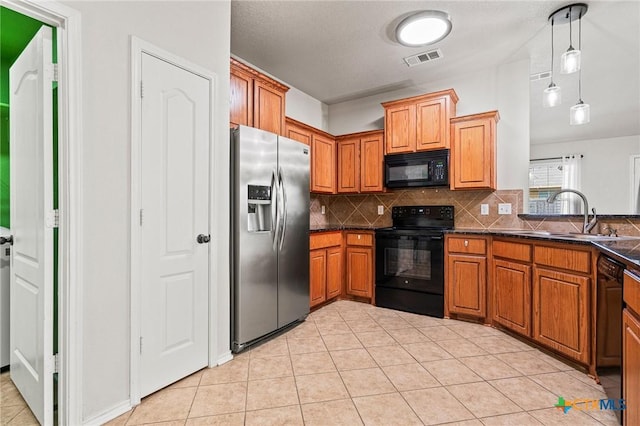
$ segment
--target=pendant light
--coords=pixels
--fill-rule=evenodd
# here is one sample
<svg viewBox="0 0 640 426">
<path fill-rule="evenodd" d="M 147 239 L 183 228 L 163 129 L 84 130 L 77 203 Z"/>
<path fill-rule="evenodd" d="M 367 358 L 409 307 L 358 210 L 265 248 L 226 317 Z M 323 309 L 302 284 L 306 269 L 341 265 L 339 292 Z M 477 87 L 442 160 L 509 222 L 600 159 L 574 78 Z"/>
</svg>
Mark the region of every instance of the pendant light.
<svg viewBox="0 0 640 426">
<path fill-rule="evenodd" d="M 573 48 L 572 43 L 572 20 L 573 22 L 572 12 L 573 4 L 569 8 L 568 16 L 569 22 L 569 28 L 570 44 L 568 49 L 561 57 L 561 74 L 568 74 L 576 72 L 580 70 L 581 54 L 580 48 L 577 50 Z"/>
<path fill-rule="evenodd" d="M 590 105 L 583 102 L 581 95 L 581 69 L 579 72 L 578 89 L 579 87 L 579 99 L 577 103 L 570 108 L 570 125 L 576 125 L 585 124 L 590 122 Z M 579 49 L 581 49 L 581 14 L 579 20 Z"/>
<path fill-rule="evenodd" d="M 561 88 L 555 84 L 553 80 L 554 62 L 554 18 L 552 15 L 551 20 L 551 81 L 548 87 L 544 90 L 543 99 L 543 107 L 553 107 L 559 105 L 561 102 Z"/>
</svg>

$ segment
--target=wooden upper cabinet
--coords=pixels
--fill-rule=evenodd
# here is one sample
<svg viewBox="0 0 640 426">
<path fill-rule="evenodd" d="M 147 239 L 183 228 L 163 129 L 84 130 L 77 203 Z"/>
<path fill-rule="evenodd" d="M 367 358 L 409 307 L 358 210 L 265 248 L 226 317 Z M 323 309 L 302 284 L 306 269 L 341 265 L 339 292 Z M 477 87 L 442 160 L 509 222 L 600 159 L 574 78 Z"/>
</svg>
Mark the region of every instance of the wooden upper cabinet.
<svg viewBox="0 0 640 426">
<path fill-rule="evenodd" d="M 373 132 L 361 138 L 360 147 L 360 192 L 382 192 L 384 188 L 384 174 L 383 170 L 384 158 L 384 131 Z"/>
<path fill-rule="evenodd" d="M 285 98 L 288 87 L 236 60 L 231 57 L 230 62 L 230 126 L 245 125 L 269 131 L 281 135 L 285 135 Z"/>
<path fill-rule="evenodd" d="M 467 189 L 496 189 L 496 125 L 499 119 L 499 115 L 497 111 L 452 118 L 451 120 L 450 185 L 452 190 Z"/>
<path fill-rule="evenodd" d="M 382 103 L 385 110 L 385 153 L 390 154 L 449 148 L 450 144 L 449 119 L 455 116 L 458 98 L 453 88 L 443 91 Z"/>
<path fill-rule="evenodd" d="M 384 158 L 383 147 L 384 131 L 380 130 L 340 136 L 337 139 L 338 162 L 337 169 L 338 174 L 337 189 L 339 193 L 383 192 L 383 162 Z"/>
<path fill-rule="evenodd" d="M 309 129 L 307 126 L 292 119 L 286 116 L 285 123 L 285 137 L 303 143 L 310 146 L 312 140 L 313 130 Z"/>
<path fill-rule="evenodd" d="M 323 193 L 336 193 L 336 145 L 334 139 L 320 134 L 314 134 L 312 138 L 311 151 L 311 191 Z"/>
<path fill-rule="evenodd" d="M 340 193 L 357 193 L 360 189 L 360 138 L 354 138 L 342 139 L 337 141 L 337 155 L 338 163 L 337 170 L 338 174 L 337 179 L 337 191 Z"/>
</svg>

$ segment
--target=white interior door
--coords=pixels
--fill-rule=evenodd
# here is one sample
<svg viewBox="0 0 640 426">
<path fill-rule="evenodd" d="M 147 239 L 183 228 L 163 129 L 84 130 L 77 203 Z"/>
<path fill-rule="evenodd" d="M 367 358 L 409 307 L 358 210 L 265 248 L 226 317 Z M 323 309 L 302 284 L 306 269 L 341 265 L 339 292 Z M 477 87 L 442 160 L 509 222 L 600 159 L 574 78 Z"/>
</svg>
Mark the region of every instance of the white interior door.
<svg viewBox="0 0 640 426">
<path fill-rule="evenodd" d="M 53 68 L 52 61 L 52 28 L 43 26 L 10 69 L 10 218 L 14 243 L 11 252 L 10 317 L 10 377 L 41 424 L 53 424 L 53 228 L 50 222 L 53 206 L 53 154 L 52 95 Z"/>
<path fill-rule="evenodd" d="M 209 230 L 209 192 L 210 84 L 209 80 L 144 52 L 141 59 L 142 90 L 141 113 L 141 307 L 141 341 L 140 384 L 141 396 L 147 395 L 206 366 L 208 362 L 208 246 Z"/>
</svg>

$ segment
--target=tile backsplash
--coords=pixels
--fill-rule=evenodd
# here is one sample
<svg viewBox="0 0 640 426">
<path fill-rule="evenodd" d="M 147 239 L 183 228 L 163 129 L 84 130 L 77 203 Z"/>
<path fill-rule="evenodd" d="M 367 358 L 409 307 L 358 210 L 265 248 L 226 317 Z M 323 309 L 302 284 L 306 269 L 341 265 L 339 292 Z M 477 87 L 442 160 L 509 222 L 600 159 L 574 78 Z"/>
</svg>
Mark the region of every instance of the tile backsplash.
<svg viewBox="0 0 640 426">
<path fill-rule="evenodd" d="M 453 191 L 441 188 L 419 188 L 391 191 L 384 193 L 348 195 L 327 195 L 311 194 L 310 223 L 313 228 L 344 226 L 379 228 L 391 226 L 391 207 L 399 205 L 453 205 L 455 209 L 455 228 L 460 229 L 485 229 L 489 230 L 522 229 L 531 229 L 558 232 L 580 232 L 582 228 L 582 217 L 521 219 L 517 215 L 523 212 L 523 190 L 473 191 Z M 640 236 L 640 220 L 629 218 L 618 218 L 612 219 L 602 218 L 592 233 L 607 233 L 606 227 L 616 229 L 618 234 Z M 499 215 L 497 206 L 501 203 L 511 203 L 511 214 Z M 481 204 L 488 204 L 489 215 L 481 215 Z M 378 206 L 383 206 L 384 214 L 378 215 Z M 322 206 L 326 208 L 322 215 Z"/>
</svg>

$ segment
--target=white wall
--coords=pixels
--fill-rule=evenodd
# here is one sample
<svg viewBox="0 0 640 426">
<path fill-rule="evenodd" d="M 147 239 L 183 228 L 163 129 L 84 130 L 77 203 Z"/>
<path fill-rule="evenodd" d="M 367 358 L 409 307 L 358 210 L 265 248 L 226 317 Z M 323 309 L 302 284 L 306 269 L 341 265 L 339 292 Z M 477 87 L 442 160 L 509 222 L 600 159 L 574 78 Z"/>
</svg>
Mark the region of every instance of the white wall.
<svg viewBox="0 0 640 426">
<path fill-rule="evenodd" d="M 80 12 L 82 21 L 82 51 L 83 168 L 83 265 L 82 360 L 83 420 L 87 421 L 129 401 L 130 313 L 129 245 L 130 153 L 130 36 L 134 35 L 214 72 L 218 76 L 214 109 L 214 154 L 217 159 L 215 172 L 215 198 L 221 210 L 212 214 L 212 234 L 217 252 L 217 264 L 212 267 L 216 274 L 218 305 L 213 307 L 214 325 L 219 328 L 218 354 L 229 350 L 229 334 L 228 207 L 228 168 L 229 148 L 228 126 L 230 19 L 230 3 L 226 1 L 198 2 L 126 2 L 122 1 L 90 2 L 70 2 L 63 2 Z"/>
<path fill-rule="evenodd" d="M 290 88 L 286 94 L 285 115 L 296 120 L 327 132 L 329 127 L 328 118 L 328 106 L 316 99 L 294 87 L 285 81 L 256 66 L 250 62 L 236 55 L 230 55 L 234 58 L 256 70 L 282 83 Z"/>
<path fill-rule="evenodd" d="M 523 60 L 469 74 L 463 78 L 449 79 L 420 84 L 410 87 L 337 104 L 329 105 L 329 133 L 340 134 L 369 130 L 382 129 L 384 125 L 384 108 L 379 104 L 383 102 L 451 88 L 455 90 L 459 98 L 455 115 L 460 116 L 498 109 L 501 118 L 498 124 L 498 165 L 497 172 L 499 189 L 523 189 L 527 187 L 529 132 L 529 60 Z"/>
<path fill-rule="evenodd" d="M 584 140 L 544 144 L 535 144 L 531 146 L 531 159 L 558 157 L 569 154 L 583 154 L 581 191 L 588 199 L 590 208 L 595 207 L 600 214 L 630 214 L 631 173 L 630 162 L 630 155 L 640 155 L 640 135 L 630 136 L 606 139 Z"/>
</svg>

